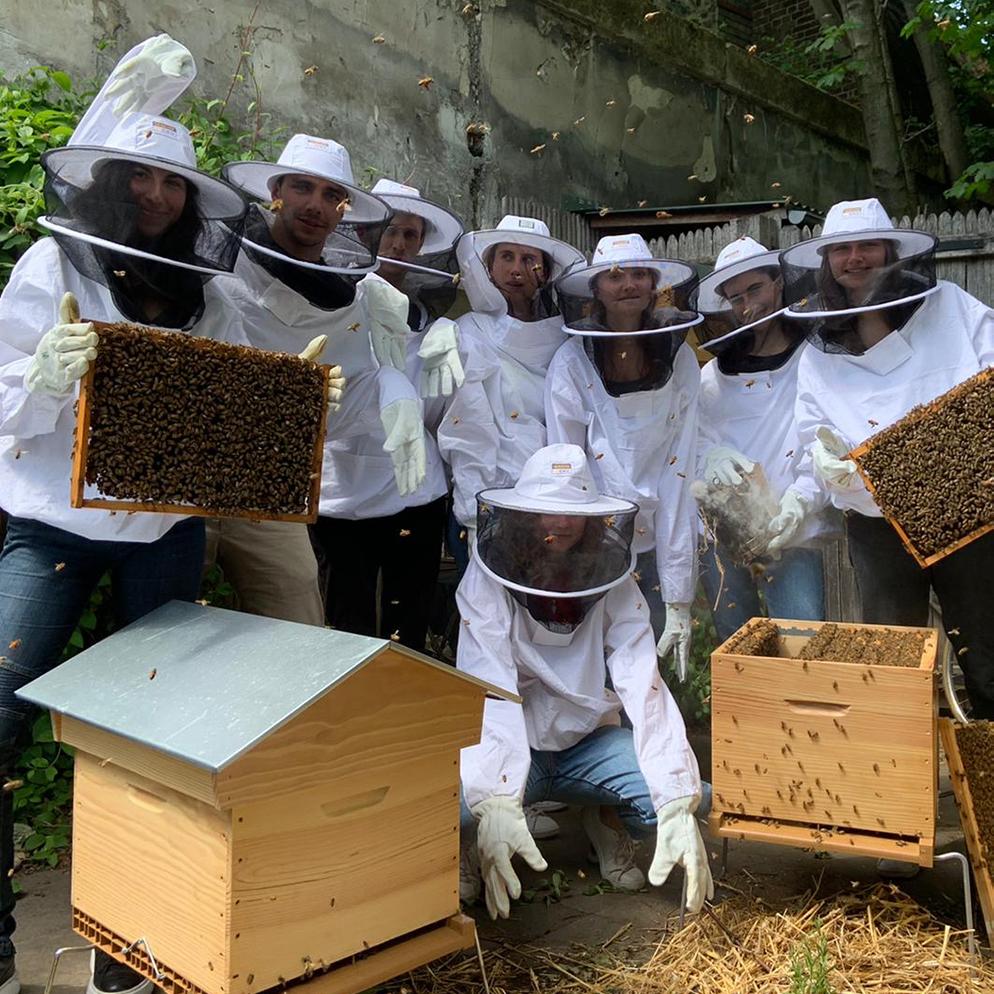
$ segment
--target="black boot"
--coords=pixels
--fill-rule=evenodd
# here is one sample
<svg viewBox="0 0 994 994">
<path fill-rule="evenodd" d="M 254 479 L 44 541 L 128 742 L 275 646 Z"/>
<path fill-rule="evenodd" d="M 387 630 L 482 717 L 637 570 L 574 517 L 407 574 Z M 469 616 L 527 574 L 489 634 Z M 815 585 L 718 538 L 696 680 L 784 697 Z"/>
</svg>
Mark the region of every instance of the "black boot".
<svg viewBox="0 0 994 994">
<path fill-rule="evenodd" d="M 86 994 L 150 994 L 154 985 L 127 965 L 119 962 L 100 949 L 96 949 L 93 954 L 91 979 Z"/>
</svg>

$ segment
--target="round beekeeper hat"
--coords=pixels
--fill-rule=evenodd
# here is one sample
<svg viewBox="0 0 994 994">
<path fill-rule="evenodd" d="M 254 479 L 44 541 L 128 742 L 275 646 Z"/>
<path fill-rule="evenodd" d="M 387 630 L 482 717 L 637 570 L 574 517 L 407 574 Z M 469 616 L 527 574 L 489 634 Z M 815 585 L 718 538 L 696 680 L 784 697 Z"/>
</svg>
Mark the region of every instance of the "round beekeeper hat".
<svg viewBox="0 0 994 994">
<path fill-rule="evenodd" d="M 743 236 L 728 244 L 718 255 L 713 272 L 700 281 L 698 304 L 704 323 L 695 333 L 701 347 L 716 353 L 731 345 L 742 334 L 784 313 L 786 306 L 780 292 L 780 306 L 763 313 L 749 313 L 748 307 L 738 310 L 724 292 L 725 284 L 735 277 L 758 270 L 776 270 L 776 278 L 780 279 L 779 251 L 769 250 L 750 236 Z"/>
<path fill-rule="evenodd" d="M 585 261 L 583 254 L 572 246 L 551 236 L 547 224 L 539 219 L 506 214 L 495 228 L 472 232 L 467 237 L 471 240 L 473 248 L 484 263 L 487 251 L 494 246 L 504 243 L 529 246 L 542 252 L 551 260 L 552 270 L 547 276 L 547 282 L 552 282 L 571 267 Z"/>
<path fill-rule="evenodd" d="M 247 205 L 241 194 L 224 181 L 209 176 L 198 169 L 190 132 L 181 124 L 160 116 L 132 114 L 119 121 L 101 145 L 72 144 L 44 152 L 41 161 L 46 174 L 46 197 L 48 212 L 38 223 L 58 234 L 129 256 L 180 267 L 208 275 L 230 273 L 237 255 L 238 237 Z M 135 209 L 131 210 L 127 224 L 122 226 L 122 212 L 111 209 L 131 201 L 127 188 L 103 193 L 116 199 L 103 213 L 107 225 L 80 218 L 78 207 L 108 164 L 116 162 L 131 163 L 178 174 L 196 190 L 199 227 L 191 251 L 181 257 L 157 254 L 154 250 L 127 243 L 134 232 Z"/>
<path fill-rule="evenodd" d="M 542 596 L 577 597 L 600 594 L 626 579 L 634 564 L 631 546 L 638 506 L 630 501 L 600 495 L 583 450 L 572 444 L 552 444 L 536 452 L 526 461 L 515 487 L 484 490 L 477 495 L 477 555 L 485 571 L 501 584 L 520 592 Z M 548 518 L 573 520 L 564 531 Z M 564 536 L 572 532 L 572 541 Z"/>
<path fill-rule="evenodd" d="M 375 183 L 370 192 L 377 196 L 396 212 L 412 214 L 422 218 L 425 223 L 425 237 L 419 254 L 426 256 L 446 252 L 452 249 L 465 229 L 462 222 L 456 215 L 437 204 L 422 197 L 418 189 L 383 177 Z"/>
<path fill-rule="evenodd" d="M 918 300 L 936 291 L 935 259 L 936 237 L 924 231 L 896 228 L 879 200 L 871 198 L 863 200 L 839 202 L 829 210 L 821 235 L 804 241 L 783 251 L 780 256 L 789 315 L 804 318 L 833 317 L 900 305 Z M 828 268 L 828 251 L 832 245 L 881 240 L 888 246 L 888 259 L 884 265 L 875 268 L 875 275 L 857 290 L 847 293 L 840 288 Z"/>
</svg>

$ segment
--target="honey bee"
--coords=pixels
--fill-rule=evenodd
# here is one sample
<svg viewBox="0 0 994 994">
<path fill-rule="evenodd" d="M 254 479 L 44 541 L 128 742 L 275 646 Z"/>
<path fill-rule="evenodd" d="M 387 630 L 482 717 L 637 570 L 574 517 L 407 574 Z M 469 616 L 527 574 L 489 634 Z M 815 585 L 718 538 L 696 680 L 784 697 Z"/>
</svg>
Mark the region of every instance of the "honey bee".
<svg viewBox="0 0 994 994">
<path fill-rule="evenodd" d="M 428 91 L 434 81 L 432 76 L 425 76 L 420 78 L 418 82 L 418 86 Z"/>
</svg>

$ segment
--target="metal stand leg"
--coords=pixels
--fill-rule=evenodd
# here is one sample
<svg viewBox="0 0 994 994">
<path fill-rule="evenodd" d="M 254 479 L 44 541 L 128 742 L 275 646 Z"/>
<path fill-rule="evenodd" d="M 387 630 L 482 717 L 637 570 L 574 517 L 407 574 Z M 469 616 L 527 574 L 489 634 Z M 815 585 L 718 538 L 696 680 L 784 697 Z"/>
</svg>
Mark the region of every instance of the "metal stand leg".
<svg viewBox="0 0 994 994">
<path fill-rule="evenodd" d="M 720 878 L 725 878 L 727 871 L 727 864 L 729 841 L 727 837 L 723 837 L 722 842 L 721 857 L 719 865 L 718 876 Z"/>
<path fill-rule="evenodd" d="M 961 865 L 967 928 L 969 929 L 968 948 L 971 956 L 976 960 L 978 956 L 973 911 L 973 901 L 969 862 L 966 856 L 959 852 L 949 852 L 934 857 L 934 862 L 958 861 Z"/>
<path fill-rule="evenodd" d="M 688 888 L 686 872 L 684 872 L 682 886 L 678 921 L 679 927 L 682 930 L 685 924 L 685 912 L 687 900 L 687 890 Z"/>
<path fill-rule="evenodd" d="M 89 952 L 97 947 L 91 944 L 86 945 L 65 947 L 58 948 L 54 954 L 52 964 L 43 994 L 51 994 L 55 984 L 55 979 L 61 959 L 64 955 L 70 953 Z"/>
<path fill-rule="evenodd" d="M 489 985 L 488 978 L 483 955 L 478 933 L 474 926 L 474 936 L 475 946 L 485 994 L 491 994 L 491 989 Z M 44 994 L 50 994 L 47 990 Z"/>
</svg>

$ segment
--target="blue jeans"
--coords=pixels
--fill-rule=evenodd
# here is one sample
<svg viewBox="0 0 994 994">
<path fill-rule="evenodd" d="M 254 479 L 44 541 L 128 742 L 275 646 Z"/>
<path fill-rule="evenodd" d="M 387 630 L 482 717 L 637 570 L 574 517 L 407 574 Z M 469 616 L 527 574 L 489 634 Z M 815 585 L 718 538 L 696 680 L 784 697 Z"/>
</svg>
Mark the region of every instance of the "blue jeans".
<svg viewBox="0 0 994 994">
<path fill-rule="evenodd" d="M 17 689 L 56 666 L 92 592 L 104 573 L 111 571 L 114 615 L 117 626 L 121 628 L 173 599 L 193 601 L 198 593 L 205 546 L 203 518 L 183 518 L 155 543 L 96 541 L 29 519 L 10 517 L 0 560 L 0 645 L 6 658 L 0 669 L 0 773 L 10 774 L 17 757 L 18 738 L 25 732 L 33 707 L 14 696 Z M 14 899 L 8 873 L 13 863 L 13 793 L 0 792 L 0 956 L 14 930 L 13 911 Z"/>
<path fill-rule="evenodd" d="M 715 559 L 713 546 L 709 546 L 702 556 L 701 580 L 710 603 L 719 641 L 723 642 L 752 617 L 761 616 L 800 620 L 824 620 L 824 604 L 823 555 L 820 549 L 794 548 L 786 550 L 779 561 L 764 562 L 765 571 L 755 578 L 748 568 L 734 566 L 723 560 L 724 576 L 723 584 Z M 759 597 L 760 590 L 767 606 L 764 612 Z M 720 588 L 721 592 L 717 609 L 713 607 Z"/>
</svg>

